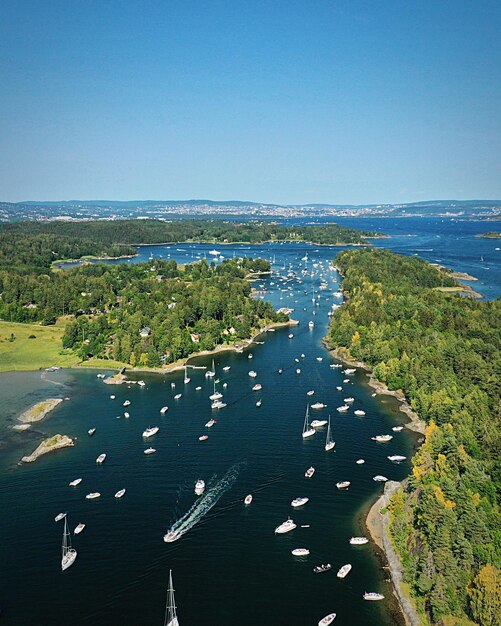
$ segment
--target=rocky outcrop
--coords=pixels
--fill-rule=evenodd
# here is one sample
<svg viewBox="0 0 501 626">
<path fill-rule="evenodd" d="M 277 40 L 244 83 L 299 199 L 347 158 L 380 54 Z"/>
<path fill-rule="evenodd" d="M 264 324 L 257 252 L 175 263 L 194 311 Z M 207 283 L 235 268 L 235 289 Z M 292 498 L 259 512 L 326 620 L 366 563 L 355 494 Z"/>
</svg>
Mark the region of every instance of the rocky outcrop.
<svg viewBox="0 0 501 626">
<path fill-rule="evenodd" d="M 25 463 L 30 463 L 36 461 L 41 456 L 53 451 L 68 447 L 74 446 L 73 440 L 67 436 L 58 434 L 41 442 L 40 444 L 31 455 L 22 457 L 21 461 Z"/>
</svg>

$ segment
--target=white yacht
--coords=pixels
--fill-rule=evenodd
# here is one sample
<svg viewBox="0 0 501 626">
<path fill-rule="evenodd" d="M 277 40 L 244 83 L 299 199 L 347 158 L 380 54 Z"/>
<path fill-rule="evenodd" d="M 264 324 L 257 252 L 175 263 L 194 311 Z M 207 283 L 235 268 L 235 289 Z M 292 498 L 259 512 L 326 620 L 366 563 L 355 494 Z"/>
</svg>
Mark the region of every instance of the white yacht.
<svg viewBox="0 0 501 626">
<path fill-rule="evenodd" d="M 176 400 L 180 399 L 183 396 L 181 395 L 183 394 L 179 393 L 175 395 L 174 398 Z"/>
<path fill-rule="evenodd" d="M 311 390 L 307 392 L 307 396 L 311 396 L 314 395 L 315 391 L 313 390 Z"/>
<path fill-rule="evenodd" d="M 314 428 L 319 428 L 324 426 L 327 425 L 328 421 L 326 420 L 313 420 L 311 423 L 311 427 Z"/>
<path fill-rule="evenodd" d="M 403 426 L 396 426 L 391 429 L 395 432 L 401 432 L 403 430 Z"/>
<path fill-rule="evenodd" d="M 301 374 L 301 369 L 297 368 L 296 370 L 296 374 L 299 375 Z"/>
<path fill-rule="evenodd" d="M 118 499 L 121 498 L 125 495 L 126 491 L 126 489 L 124 488 L 122 489 L 121 489 L 115 493 L 114 497 Z"/>
<path fill-rule="evenodd" d="M 352 545 L 364 545 L 368 543 L 368 538 L 364 537 L 351 537 L 350 541 L 348 542 Z"/>
<path fill-rule="evenodd" d="M 350 375 L 356 372 L 357 371 L 356 368 L 348 368 L 344 370 L 343 369 L 343 373 L 347 375 Z"/>
<path fill-rule="evenodd" d="M 385 482 L 389 479 L 388 478 L 382 475 L 377 475 L 373 477 L 373 480 L 377 482 Z"/>
<path fill-rule="evenodd" d="M 262 400 L 258 400 L 256 403 L 256 407 L 258 407 L 259 408 L 262 404 Z"/>
<path fill-rule="evenodd" d="M 249 371 L 248 375 L 253 378 L 257 377 L 257 373 L 253 370 L 252 370 L 250 371 Z"/>
<path fill-rule="evenodd" d="M 292 339 L 294 337 L 293 333 L 290 333 L 288 336 L 289 339 Z"/>
<path fill-rule="evenodd" d="M 62 512 L 55 516 L 54 521 L 57 522 L 66 517 L 66 513 L 62 513 Z"/>
<path fill-rule="evenodd" d="M 205 425 L 205 427 L 210 428 L 217 422 L 213 419 L 210 419 Z"/>
<path fill-rule="evenodd" d="M 124 408 L 125 407 L 130 405 L 131 403 L 131 401 L 127 400 L 126 399 L 123 403 Z"/>
<path fill-rule="evenodd" d="M 231 368 L 231 366 L 225 366 L 224 368 L 223 366 L 223 371 L 229 371 Z"/>
<path fill-rule="evenodd" d="M 77 551 L 71 547 L 71 536 L 69 531 L 66 517 L 65 517 L 63 534 L 62 549 L 61 569 L 64 571 L 70 567 L 75 561 L 77 556 Z"/>
<path fill-rule="evenodd" d="M 296 528 L 296 524 L 289 517 L 288 520 L 284 522 L 275 528 L 275 534 L 284 534 L 293 530 Z"/>
<path fill-rule="evenodd" d="M 197 386 L 195 389 L 196 391 L 200 391 L 202 388 L 201 386 Z"/>
<path fill-rule="evenodd" d="M 86 495 L 86 499 L 90 500 L 99 498 L 101 495 L 101 493 L 99 492 L 92 492 Z"/>
<path fill-rule="evenodd" d="M 341 406 L 336 409 L 338 412 L 345 412 L 349 410 L 350 406 L 346 404 Z"/>
<path fill-rule="evenodd" d="M 99 455 L 96 460 L 96 463 L 101 464 L 104 462 L 107 456 L 106 453 L 103 453 Z"/>
<path fill-rule="evenodd" d="M 398 455 L 392 455 L 387 457 L 390 461 L 395 462 L 401 462 L 405 460 L 406 460 L 406 456 Z"/>
<path fill-rule="evenodd" d="M 74 532 L 74 534 L 80 534 L 84 529 L 86 525 L 87 524 L 81 523 L 80 523 L 75 527 Z"/>
<path fill-rule="evenodd" d="M 354 398 L 352 397 L 347 397 L 349 398 L 344 398 L 344 401 L 346 404 L 354 402 Z"/>
<path fill-rule="evenodd" d="M 315 325 L 313 321 L 309 321 L 308 325 L 310 329 L 314 328 L 314 324 Z"/>
<path fill-rule="evenodd" d="M 377 593 L 373 592 L 365 592 L 362 599 L 372 601 L 376 601 L 384 599 L 384 595 L 382 594 Z"/>
<path fill-rule="evenodd" d="M 155 453 L 156 451 L 156 449 L 150 447 L 146 449 L 145 448 L 144 453 L 145 455 L 149 455 Z"/>
<path fill-rule="evenodd" d="M 202 495 L 205 490 L 205 484 L 204 480 L 200 479 L 196 481 L 195 488 L 194 490 L 196 495 Z"/>
<path fill-rule="evenodd" d="M 77 478 L 69 483 L 69 486 L 74 487 L 78 486 L 82 481 L 82 478 Z"/>
<path fill-rule="evenodd" d="M 330 422 L 330 416 L 329 416 L 327 433 L 326 434 L 325 451 L 329 451 L 333 449 L 335 447 L 335 443 L 332 439 L 331 429 Z"/>
<path fill-rule="evenodd" d="M 365 411 L 361 410 L 355 410 L 354 413 L 355 415 L 360 416 L 364 416 L 366 415 Z"/>
<path fill-rule="evenodd" d="M 90 436 L 94 435 L 95 431 L 96 433 L 96 428 L 92 428 L 88 430 L 88 435 Z"/>
<path fill-rule="evenodd" d="M 199 441 L 204 441 L 208 440 L 209 436 L 205 434 L 206 435 L 202 435 L 198 437 Z"/>
<path fill-rule="evenodd" d="M 309 500 L 309 498 L 305 497 L 301 498 L 296 498 L 291 501 L 291 506 L 296 508 L 305 505 Z"/>
<path fill-rule="evenodd" d="M 220 400 L 215 400 L 217 401 L 212 402 L 211 407 L 213 409 L 219 409 L 223 408 L 227 406 L 226 403 L 225 403 Z"/>
<path fill-rule="evenodd" d="M 171 388 L 174 389 L 175 389 L 176 385 L 175 382 L 171 382 Z"/>
<path fill-rule="evenodd" d="M 315 468 L 312 466 L 310 466 L 305 472 L 305 476 L 306 478 L 310 478 L 314 475 L 315 471 Z"/>
<path fill-rule="evenodd" d="M 393 437 L 394 436 L 389 435 L 385 434 L 387 435 L 380 435 L 372 437 L 371 438 L 372 440 L 383 443 L 389 442 Z"/>
<path fill-rule="evenodd" d="M 304 548 L 295 548 L 297 549 L 293 549 L 291 553 L 295 556 L 306 556 L 310 554 L 310 552 L 308 549 Z"/>
<path fill-rule="evenodd" d="M 336 390 L 340 391 L 342 390 L 342 386 L 336 386 Z"/>
<path fill-rule="evenodd" d="M 168 406 L 165 406 L 160 409 L 160 412 L 163 416 L 168 410 Z"/>
<path fill-rule="evenodd" d="M 124 412 L 124 416 L 125 418 L 129 418 L 130 416 L 131 415 L 127 412 Z"/>
<path fill-rule="evenodd" d="M 336 487 L 339 489 L 345 489 L 349 487 L 351 483 L 349 482 L 351 481 L 342 481 L 336 483 Z"/>
<path fill-rule="evenodd" d="M 177 615 L 174 595 L 174 591 L 172 579 L 172 569 L 169 572 L 169 584 L 167 596 L 165 616 L 164 622 L 164 626 L 179 626 L 179 621 Z"/>
<path fill-rule="evenodd" d="M 352 567 L 352 565 L 351 564 L 347 564 L 343 566 L 342 566 L 337 573 L 337 577 L 339 578 L 343 578 L 351 571 Z"/>
<path fill-rule="evenodd" d="M 110 394 L 110 399 L 114 400 L 116 397 L 116 396 L 112 394 L 111 396 Z"/>
<path fill-rule="evenodd" d="M 140 380 L 136 383 L 141 387 L 147 386 L 146 385 L 146 383 L 142 380 Z"/>
<path fill-rule="evenodd" d="M 318 622 L 318 626 L 328 626 L 333 622 L 336 617 L 336 613 L 332 613 L 327 615 Z"/>
<path fill-rule="evenodd" d="M 153 436 L 159 431 L 159 427 L 157 426 L 153 427 L 150 427 L 143 431 L 142 436 L 144 438 L 148 438 Z"/>
<path fill-rule="evenodd" d="M 309 422 L 309 405 L 307 405 L 302 435 L 303 438 L 307 438 L 317 433 L 316 432 L 313 428 L 310 427 Z"/>
<path fill-rule="evenodd" d="M 258 383 L 256 384 L 252 387 L 252 391 L 258 391 L 262 389 L 262 385 Z"/>
<path fill-rule="evenodd" d="M 311 405 L 312 410 L 313 409 L 322 409 L 327 407 L 327 405 L 321 402 L 317 402 Z"/>
<path fill-rule="evenodd" d="M 355 463 L 360 465 L 365 463 L 365 460 L 363 459 L 359 459 L 356 461 L 357 462 Z"/>
<path fill-rule="evenodd" d="M 212 361 L 212 369 L 205 372 L 205 377 L 208 378 L 214 377 L 216 373 L 215 370 L 214 358 Z"/>
<path fill-rule="evenodd" d="M 253 496 L 250 494 L 249 494 L 245 497 L 244 502 L 245 505 L 250 505 L 253 499 Z"/>
</svg>

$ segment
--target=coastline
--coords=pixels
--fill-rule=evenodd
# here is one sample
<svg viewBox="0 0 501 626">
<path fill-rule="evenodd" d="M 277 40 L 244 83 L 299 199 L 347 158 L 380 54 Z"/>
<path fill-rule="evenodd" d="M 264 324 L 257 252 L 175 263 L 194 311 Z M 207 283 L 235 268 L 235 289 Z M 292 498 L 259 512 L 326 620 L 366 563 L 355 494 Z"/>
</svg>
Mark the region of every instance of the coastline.
<svg viewBox="0 0 501 626">
<path fill-rule="evenodd" d="M 44 455 L 54 451 L 68 447 L 74 447 L 74 442 L 69 436 L 57 434 L 42 441 L 38 446 L 30 455 L 22 457 L 21 462 L 24 463 L 30 463 L 34 462 L 39 458 Z"/>
<path fill-rule="evenodd" d="M 386 481 L 383 493 L 370 508 L 365 521 L 367 529 L 373 541 L 382 551 L 388 564 L 388 568 L 390 573 L 394 594 L 398 601 L 404 619 L 407 626 L 422 626 L 422 621 L 417 611 L 412 602 L 402 589 L 401 583 L 403 582 L 403 570 L 400 559 L 397 554 L 391 542 L 389 530 L 389 518 L 387 507 L 391 498 L 402 485 L 402 483 L 395 481 Z"/>
<path fill-rule="evenodd" d="M 43 419 L 61 403 L 64 401 L 60 398 L 49 398 L 37 403 L 22 413 L 17 419 L 17 420 L 23 424 L 17 426 L 13 426 L 13 429 L 18 430 L 25 430 L 29 428 L 32 423 L 40 421 Z"/>
</svg>

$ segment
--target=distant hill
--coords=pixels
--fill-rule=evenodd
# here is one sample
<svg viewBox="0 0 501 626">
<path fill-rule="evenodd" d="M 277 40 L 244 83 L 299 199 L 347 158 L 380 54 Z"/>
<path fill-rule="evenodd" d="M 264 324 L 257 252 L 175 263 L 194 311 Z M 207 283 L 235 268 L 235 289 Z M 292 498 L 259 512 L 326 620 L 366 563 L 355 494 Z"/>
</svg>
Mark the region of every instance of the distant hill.
<svg viewBox="0 0 501 626">
<path fill-rule="evenodd" d="M 0 202 L 0 221 L 6 222 L 26 220 L 145 219 L 174 219 L 180 217 L 199 217 L 276 218 L 336 216 L 363 217 L 375 216 L 388 217 L 420 216 L 427 217 L 451 216 L 466 219 L 501 219 L 501 200 L 433 200 L 399 204 L 376 204 L 356 205 L 324 204 L 318 203 L 295 205 L 284 205 L 235 200 L 226 200 L 190 199 L 188 200 L 132 200 L 126 201 L 102 200 L 30 201 L 16 203 Z"/>
</svg>

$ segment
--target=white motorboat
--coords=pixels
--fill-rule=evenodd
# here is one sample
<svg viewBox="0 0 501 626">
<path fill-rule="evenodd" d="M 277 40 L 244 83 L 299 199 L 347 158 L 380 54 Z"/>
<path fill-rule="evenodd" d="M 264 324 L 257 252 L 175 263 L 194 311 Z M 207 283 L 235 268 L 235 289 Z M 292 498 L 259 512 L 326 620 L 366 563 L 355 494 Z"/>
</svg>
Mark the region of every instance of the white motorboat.
<svg viewBox="0 0 501 626">
<path fill-rule="evenodd" d="M 327 407 L 327 405 L 321 402 L 317 402 L 311 405 L 312 410 L 313 409 L 322 409 Z"/>
<path fill-rule="evenodd" d="M 217 422 L 213 419 L 210 419 L 205 425 L 205 427 L 210 428 Z"/>
<path fill-rule="evenodd" d="M 86 495 L 86 499 L 90 500 L 99 498 L 101 495 L 101 493 L 99 492 L 92 492 Z"/>
<path fill-rule="evenodd" d="M 288 336 L 289 339 L 292 339 L 294 336 L 291 332 Z"/>
<path fill-rule="evenodd" d="M 174 382 L 171 382 L 171 388 L 174 389 L 175 389 L 176 385 Z"/>
<path fill-rule="evenodd" d="M 388 478 L 382 475 L 377 475 L 373 477 L 373 480 L 377 482 L 385 482 L 389 479 Z"/>
<path fill-rule="evenodd" d="M 330 416 L 329 416 L 327 433 L 326 434 L 326 440 L 325 445 L 324 447 L 325 451 L 329 451 L 333 449 L 335 447 L 335 443 L 332 439 L 331 429 L 330 422 Z"/>
<path fill-rule="evenodd" d="M 322 564 L 314 567 L 313 570 L 314 573 L 323 573 L 329 571 L 332 567 L 333 566 L 329 563 L 325 564 Z"/>
<path fill-rule="evenodd" d="M 343 366 L 340 364 L 334 363 L 336 364 L 330 364 L 330 368 L 337 369 L 337 368 L 341 368 Z"/>
<path fill-rule="evenodd" d="M 361 410 L 355 410 L 354 413 L 355 415 L 360 416 L 364 416 L 366 415 L 365 411 Z"/>
<path fill-rule="evenodd" d="M 195 389 L 196 391 L 200 391 L 202 388 L 201 386 L 197 386 Z"/>
<path fill-rule="evenodd" d="M 339 391 L 343 390 L 342 389 L 342 386 L 338 386 L 335 388 Z"/>
<path fill-rule="evenodd" d="M 260 407 L 262 404 L 262 400 L 260 400 L 256 402 L 256 407 Z"/>
<path fill-rule="evenodd" d="M 220 400 L 215 400 L 217 401 L 212 402 L 211 407 L 213 409 L 219 409 L 223 408 L 227 406 L 226 403 L 225 403 Z"/>
<path fill-rule="evenodd" d="M 255 384 L 252 388 L 252 391 L 258 391 L 262 389 L 262 385 L 258 383 L 259 384 Z"/>
<path fill-rule="evenodd" d="M 183 396 L 181 395 L 183 394 L 179 393 L 175 395 L 174 398 L 176 400 L 180 399 Z"/>
<path fill-rule="evenodd" d="M 332 613 L 327 615 L 318 622 L 318 626 L 327 626 L 333 622 L 336 617 L 336 613 Z"/>
<path fill-rule="evenodd" d="M 390 461 L 395 462 L 401 462 L 405 460 L 406 460 L 406 456 L 398 455 L 392 455 L 387 457 Z"/>
<path fill-rule="evenodd" d="M 165 406 L 160 409 L 160 413 L 163 415 L 164 414 L 168 411 L 168 406 Z"/>
<path fill-rule="evenodd" d="M 345 383 L 349 383 L 350 381 L 350 379 L 346 378 L 345 380 L 344 378 L 342 382 Z"/>
<path fill-rule="evenodd" d="M 142 436 L 144 438 L 148 438 L 153 436 L 159 431 L 159 427 L 157 426 L 153 427 L 150 427 L 143 431 Z"/>
<path fill-rule="evenodd" d="M 311 396 L 314 395 L 315 391 L 313 390 L 311 390 L 307 392 L 307 396 Z"/>
<path fill-rule="evenodd" d="M 207 435 L 202 435 L 198 437 L 199 441 L 204 441 L 208 440 L 209 436 Z"/>
<path fill-rule="evenodd" d="M 244 502 L 245 505 L 250 505 L 253 499 L 253 496 L 250 494 L 249 494 L 245 497 Z"/>
<path fill-rule="evenodd" d="M 354 402 L 354 398 L 352 397 L 347 397 L 349 398 L 344 398 L 344 401 L 346 404 Z"/>
<path fill-rule="evenodd" d="M 196 495 L 202 495 L 205 490 L 205 484 L 204 480 L 200 479 L 196 481 L 195 488 L 194 490 Z"/>
<path fill-rule="evenodd" d="M 88 430 L 88 435 L 90 436 L 94 435 L 95 431 L 96 433 L 96 428 L 92 428 Z"/>
<path fill-rule="evenodd" d="M 248 355 L 248 359 L 252 359 L 253 357 L 253 356 L 250 352 Z"/>
<path fill-rule="evenodd" d="M 318 362 L 322 362 L 323 361 L 323 357 L 316 357 L 316 359 Z"/>
<path fill-rule="evenodd" d="M 82 481 L 82 478 L 77 478 L 69 483 L 69 486 L 74 487 L 78 486 Z"/>
<path fill-rule="evenodd" d="M 310 478 L 314 475 L 315 471 L 315 468 L 312 466 L 310 466 L 305 472 L 305 476 L 306 478 Z"/>
<path fill-rule="evenodd" d="M 231 366 L 225 366 L 224 368 L 223 366 L 223 371 L 225 371 L 225 372 L 230 370 L 231 368 Z"/>
<path fill-rule="evenodd" d="M 403 430 L 403 426 L 396 426 L 391 429 L 395 432 L 401 432 Z"/>
<path fill-rule="evenodd" d="M 356 372 L 357 371 L 356 368 L 348 368 L 344 370 L 343 369 L 343 373 L 347 375 L 350 375 Z"/>
<path fill-rule="evenodd" d="M 326 420 L 313 420 L 311 423 L 311 427 L 314 428 L 319 428 L 324 426 L 327 425 L 328 421 Z"/>
<path fill-rule="evenodd" d="M 308 549 L 304 548 L 295 548 L 297 549 L 293 549 L 291 553 L 295 556 L 306 556 L 310 554 L 310 552 Z"/>
<path fill-rule="evenodd" d="M 314 324 L 315 325 L 313 321 L 309 321 L 308 325 L 310 329 L 314 328 Z"/>
<path fill-rule="evenodd" d="M 339 489 L 345 489 L 349 487 L 351 483 L 349 482 L 351 481 L 342 481 L 336 483 L 336 487 Z"/>
<path fill-rule="evenodd" d="M 75 561 L 77 556 L 77 551 L 71 547 L 71 536 L 69 531 L 66 517 L 65 517 L 62 546 L 62 551 L 61 568 L 63 572 L 70 567 Z"/>
<path fill-rule="evenodd" d="M 57 522 L 66 517 L 66 513 L 62 513 L 62 512 L 55 516 L 54 521 Z"/>
<path fill-rule="evenodd" d="M 360 537 L 351 537 L 350 541 L 348 542 L 352 545 L 363 545 L 367 544 L 369 540 L 368 538 L 359 536 Z"/>
<path fill-rule="evenodd" d="M 291 506 L 296 508 L 305 505 L 309 500 L 309 498 L 305 497 L 301 498 L 296 498 L 291 501 Z"/>
<path fill-rule="evenodd" d="M 116 396 L 112 394 L 111 396 L 110 394 L 110 399 L 114 400 L 116 397 Z"/>
<path fill-rule="evenodd" d="M 338 412 L 344 412 L 348 411 L 350 407 L 346 404 L 341 406 L 336 409 Z"/>
<path fill-rule="evenodd" d="M 156 451 L 156 449 L 150 447 L 146 449 L 145 448 L 144 453 L 145 455 L 149 455 L 155 453 Z"/>
<path fill-rule="evenodd" d="M 393 437 L 394 436 L 388 435 L 380 435 L 372 437 L 371 438 L 372 440 L 383 443 L 389 442 Z"/>
<path fill-rule="evenodd" d="M 284 534 L 289 532 L 295 529 L 296 528 L 296 524 L 289 517 L 288 520 L 284 522 L 275 528 L 275 534 Z"/>
<path fill-rule="evenodd" d="M 74 532 L 74 534 L 80 534 L 84 529 L 86 525 L 87 524 L 81 523 L 80 523 L 75 527 Z"/>
<path fill-rule="evenodd" d="M 118 499 L 121 498 L 125 495 L 126 491 L 126 489 L 124 488 L 122 489 L 121 489 L 115 493 L 114 497 Z"/>
<path fill-rule="evenodd" d="M 123 403 L 124 408 L 125 407 L 130 405 L 131 403 L 131 401 L 127 400 L 126 399 Z"/>
<path fill-rule="evenodd" d="M 360 465 L 365 463 L 365 460 L 363 459 L 359 459 L 356 461 L 357 462 L 355 463 Z"/>
<path fill-rule="evenodd" d="M 343 566 L 342 566 L 337 573 L 337 577 L 339 578 L 343 578 L 351 571 L 352 567 L 352 565 L 351 564 L 347 564 Z"/>
<path fill-rule="evenodd" d="M 167 594 L 166 609 L 165 613 L 164 626 L 179 626 L 179 622 L 177 617 L 172 578 L 172 569 L 169 572 L 169 585 Z"/>
<path fill-rule="evenodd" d="M 376 601 L 384 599 L 384 595 L 382 594 L 377 593 L 373 592 L 365 592 L 362 599 L 372 601 Z"/>
<path fill-rule="evenodd" d="M 310 427 L 309 422 L 309 405 L 307 405 L 302 435 L 303 438 L 307 438 L 317 433 L 316 432 L 313 428 Z"/>
<path fill-rule="evenodd" d="M 96 459 L 96 463 L 101 464 L 104 462 L 107 456 L 106 453 L 101 453 Z"/>
<path fill-rule="evenodd" d="M 299 375 L 301 374 L 301 369 L 297 368 L 296 370 L 296 374 Z"/>
<path fill-rule="evenodd" d="M 253 378 L 257 377 L 257 373 L 253 370 L 252 370 L 250 371 L 249 371 L 248 375 Z"/>
<path fill-rule="evenodd" d="M 147 386 L 146 385 L 146 383 L 142 380 L 140 380 L 136 383 L 141 387 Z"/>
<path fill-rule="evenodd" d="M 124 416 L 125 418 L 129 418 L 130 416 L 131 415 L 127 412 L 124 412 Z"/>
</svg>

